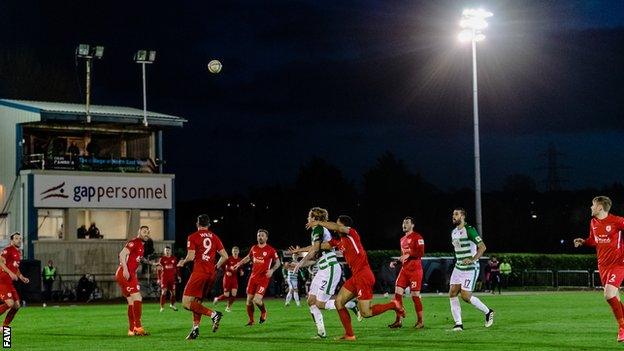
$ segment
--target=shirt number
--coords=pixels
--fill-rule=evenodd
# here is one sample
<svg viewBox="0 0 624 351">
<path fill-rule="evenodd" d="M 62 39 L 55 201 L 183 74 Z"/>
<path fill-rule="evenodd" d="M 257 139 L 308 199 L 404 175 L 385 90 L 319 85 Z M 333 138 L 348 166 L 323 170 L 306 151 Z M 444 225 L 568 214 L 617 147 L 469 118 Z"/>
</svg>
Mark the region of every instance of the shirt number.
<svg viewBox="0 0 624 351">
<path fill-rule="evenodd" d="M 203 241 L 203 246 L 205 249 L 202 255 L 202 260 L 207 261 L 209 261 L 210 257 L 208 254 L 212 246 L 212 244 L 210 238 L 205 238 Z"/>
</svg>

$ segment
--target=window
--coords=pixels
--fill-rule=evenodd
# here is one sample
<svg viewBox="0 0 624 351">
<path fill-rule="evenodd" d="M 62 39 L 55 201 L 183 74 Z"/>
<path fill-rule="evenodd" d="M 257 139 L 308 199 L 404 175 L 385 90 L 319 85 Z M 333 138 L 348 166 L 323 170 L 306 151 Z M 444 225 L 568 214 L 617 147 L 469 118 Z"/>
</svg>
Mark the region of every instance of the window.
<svg viewBox="0 0 624 351">
<path fill-rule="evenodd" d="M 116 210 L 99 209 L 95 210 L 85 210 L 79 211 L 77 220 L 78 230 L 78 238 L 98 238 L 98 234 L 104 239 L 118 239 L 125 240 L 127 236 L 130 218 L 130 211 L 126 210 Z M 86 229 L 86 236 L 82 233 Z"/>
<path fill-rule="evenodd" d="M 140 211 L 140 226 L 149 226 L 152 240 L 159 241 L 164 240 L 164 218 L 163 211 Z"/>
<path fill-rule="evenodd" d="M 55 239 L 62 239 L 64 230 L 63 226 L 64 222 L 64 210 L 60 209 L 38 209 L 38 237 L 40 240 Z"/>
</svg>

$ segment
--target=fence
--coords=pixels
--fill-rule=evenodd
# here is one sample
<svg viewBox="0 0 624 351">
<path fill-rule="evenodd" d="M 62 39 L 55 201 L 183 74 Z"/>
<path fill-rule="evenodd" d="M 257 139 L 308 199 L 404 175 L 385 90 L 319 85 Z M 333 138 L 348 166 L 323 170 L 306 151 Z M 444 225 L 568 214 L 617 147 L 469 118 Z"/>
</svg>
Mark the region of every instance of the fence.
<svg viewBox="0 0 624 351">
<path fill-rule="evenodd" d="M 550 270 L 524 270 L 522 276 L 522 286 L 527 287 L 536 287 L 571 288 L 600 288 L 601 286 L 600 278 L 597 271 L 581 270 L 560 270 L 556 271 Z"/>
</svg>

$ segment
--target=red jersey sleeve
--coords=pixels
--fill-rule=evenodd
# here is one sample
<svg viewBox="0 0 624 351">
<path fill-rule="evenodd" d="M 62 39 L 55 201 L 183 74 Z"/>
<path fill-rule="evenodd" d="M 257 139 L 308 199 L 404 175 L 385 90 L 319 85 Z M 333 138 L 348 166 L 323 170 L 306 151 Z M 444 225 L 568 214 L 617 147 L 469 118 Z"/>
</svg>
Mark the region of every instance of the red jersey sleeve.
<svg viewBox="0 0 624 351">
<path fill-rule="evenodd" d="M 340 240 L 336 238 L 332 238 L 328 243 L 330 246 L 335 247 L 339 246 L 340 242 Z"/>
<path fill-rule="evenodd" d="M 624 217 L 616 216 L 615 217 L 615 222 L 619 230 L 624 230 Z"/>
<path fill-rule="evenodd" d="M 196 251 L 197 249 L 197 243 L 193 240 L 195 236 L 194 235 L 190 235 L 187 240 L 187 250 L 191 250 Z"/>
<path fill-rule="evenodd" d="M 425 247 L 424 240 L 421 235 L 417 235 L 414 241 L 411 242 L 410 252 L 410 256 L 416 258 L 420 258 L 425 255 L 424 254 Z"/>
<path fill-rule="evenodd" d="M 584 245 L 593 247 L 596 246 L 594 239 L 593 231 L 592 230 L 592 225 L 590 221 L 589 232 L 589 234 L 587 239 L 585 239 Z"/>
</svg>

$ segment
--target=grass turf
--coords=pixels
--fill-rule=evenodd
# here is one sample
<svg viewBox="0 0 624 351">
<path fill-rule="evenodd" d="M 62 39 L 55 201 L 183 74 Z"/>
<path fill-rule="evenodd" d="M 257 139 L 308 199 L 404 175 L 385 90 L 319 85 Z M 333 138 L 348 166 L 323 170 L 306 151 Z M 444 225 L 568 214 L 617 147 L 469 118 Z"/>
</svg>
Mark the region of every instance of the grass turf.
<svg viewBox="0 0 624 351">
<path fill-rule="evenodd" d="M 613 317 L 600 292 L 557 292 L 553 293 L 514 293 L 499 295 L 480 295 L 482 301 L 496 311 L 495 325 L 487 329 L 483 327 L 484 316 L 473 307 L 462 302 L 463 319 L 465 329 L 462 333 L 449 331 L 453 324 L 450 314 L 448 298 L 443 295 L 431 295 L 423 297 L 425 329 L 417 330 L 412 328 L 416 318 L 410 298 L 404 299 L 408 314 L 402 329 L 391 330 L 386 326 L 395 319 L 393 311 L 359 322 L 353 317 L 354 330 L 359 340 L 354 342 L 334 341 L 334 337 L 342 335 L 343 330 L 335 311 L 324 311 L 325 322 L 329 337 L 323 340 L 312 340 L 315 330 L 307 307 L 283 306 L 283 300 L 267 300 L 268 320 L 264 325 L 244 326 L 247 320 L 244 301 L 237 300 L 231 313 L 225 313 L 218 333 L 210 332 L 211 321 L 204 317 L 199 338 L 193 341 L 184 340 L 191 327 L 191 313 L 182 309 L 177 312 L 167 309 L 160 314 L 157 303 L 145 303 L 143 310 L 143 325 L 153 335 L 146 337 L 128 337 L 125 304 L 46 307 L 29 306 L 20 310 L 12 324 L 12 348 L 18 350 L 186 350 L 193 349 L 228 350 L 296 350 L 300 351 L 327 350 L 578 350 L 614 349 L 619 346 L 616 340 L 617 328 Z M 375 302 L 385 302 L 389 299 L 379 298 Z M 216 309 L 222 311 L 225 307 L 222 303 Z M 256 308 L 256 322 L 260 312 Z"/>
</svg>

